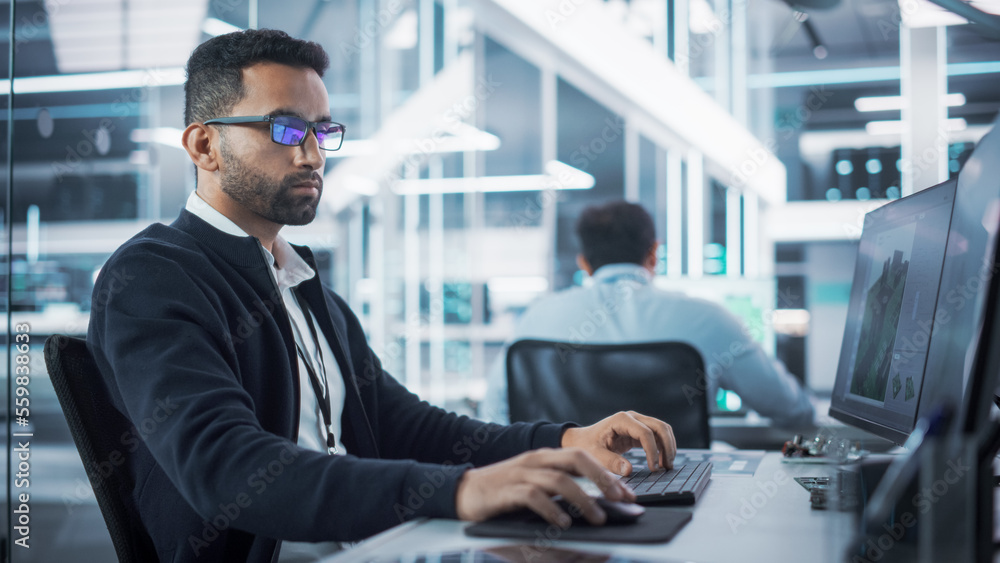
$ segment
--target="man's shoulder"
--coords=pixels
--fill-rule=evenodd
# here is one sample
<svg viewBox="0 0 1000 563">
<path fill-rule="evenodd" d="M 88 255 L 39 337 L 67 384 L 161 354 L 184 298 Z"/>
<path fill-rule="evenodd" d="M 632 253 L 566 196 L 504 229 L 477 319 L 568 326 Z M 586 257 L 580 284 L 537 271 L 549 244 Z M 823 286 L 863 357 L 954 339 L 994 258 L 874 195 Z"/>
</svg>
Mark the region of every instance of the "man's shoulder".
<svg viewBox="0 0 1000 563">
<path fill-rule="evenodd" d="M 563 310 L 568 307 L 572 308 L 578 305 L 579 302 L 587 298 L 586 288 L 577 286 L 558 291 L 554 293 L 542 295 L 534 299 L 525 310 L 524 315 L 545 315 L 556 310 Z"/>
<path fill-rule="evenodd" d="M 669 305 L 675 318 L 692 319 L 699 319 L 705 326 L 712 326 L 718 330 L 728 329 L 737 331 L 742 330 L 742 321 L 721 303 L 705 298 L 688 295 L 679 291 L 672 291 L 654 288 L 657 295 L 656 300 Z"/>
<path fill-rule="evenodd" d="M 179 282 L 178 277 L 187 277 L 196 272 L 216 269 L 211 258 L 191 235 L 168 225 L 160 223 L 153 223 L 120 245 L 102 266 L 95 288 L 100 288 L 102 283 L 116 276 L 127 276 L 138 284 L 143 279 L 152 282 L 155 277 L 167 276 Z"/>
<path fill-rule="evenodd" d="M 650 294 L 655 296 L 656 300 L 673 304 L 673 305 L 706 314 L 716 314 L 725 316 L 729 315 L 728 310 L 721 304 L 715 301 L 700 297 L 692 296 L 680 291 L 651 288 Z"/>
<path fill-rule="evenodd" d="M 607 314 L 622 315 L 644 327 L 676 327 L 680 323 L 688 323 L 696 319 L 699 325 L 719 330 L 737 331 L 741 329 L 741 322 L 722 305 L 707 299 L 690 296 L 682 292 L 662 289 L 651 285 L 635 286 L 627 285 L 621 290 L 599 293 L 592 288 L 575 287 L 537 298 L 522 315 L 521 326 L 547 325 L 552 319 L 583 318 L 589 313 L 593 315 L 599 310 Z"/>
<path fill-rule="evenodd" d="M 112 255 L 109 259 L 109 263 L 122 260 L 143 260 L 166 256 L 197 255 L 204 255 L 197 242 L 191 235 L 169 225 L 158 223 L 153 223 L 123 243 Z"/>
<path fill-rule="evenodd" d="M 691 296 L 679 291 L 662 289 L 651 285 L 639 285 L 626 284 L 607 293 L 598 294 L 593 287 L 573 287 L 540 297 L 530 304 L 529 310 L 538 311 L 555 308 L 573 307 L 603 297 L 623 304 L 632 301 L 643 307 L 668 306 L 708 314 L 728 315 L 727 310 L 722 305 L 707 299 Z"/>
</svg>

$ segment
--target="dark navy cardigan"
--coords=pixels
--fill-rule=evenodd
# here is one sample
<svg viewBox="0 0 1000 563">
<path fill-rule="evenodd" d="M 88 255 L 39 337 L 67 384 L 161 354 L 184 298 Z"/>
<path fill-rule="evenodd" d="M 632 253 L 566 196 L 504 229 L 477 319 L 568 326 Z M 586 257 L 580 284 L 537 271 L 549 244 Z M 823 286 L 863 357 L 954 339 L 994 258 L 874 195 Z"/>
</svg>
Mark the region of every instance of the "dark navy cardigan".
<svg viewBox="0 0 1000 563">
<path fill-rule="evenodd" d="M 491 425 L 450 413 L 423 402 L 382 369 L 357 320 L 344 301 L 314 278 L 301 284 L 302 293 L 333 350 L 346 386 L 341 438 L 351 455 L 331 456 L 297 447 L 299 380 L 291 326 L 257 238 L 227 235 L 185 210 L 172 225 L 153 224 L 120 247 L 105 264 L 95 285 L 88 342 L 115 406 L 134 426 L 121 432 L 124 460 L 117 460 L 134 486 L 130 495 L 162 561 L 272 561 L 279 541 L 357 541 L 417 516 L 455 517 L 455 487 L 467 467 L 489 464 L 535 447 L 558 446 L 564 426 L 548 424 Z M 315 261 L 307 247 L 294 248 L 315 269 Z"/>
</svg>

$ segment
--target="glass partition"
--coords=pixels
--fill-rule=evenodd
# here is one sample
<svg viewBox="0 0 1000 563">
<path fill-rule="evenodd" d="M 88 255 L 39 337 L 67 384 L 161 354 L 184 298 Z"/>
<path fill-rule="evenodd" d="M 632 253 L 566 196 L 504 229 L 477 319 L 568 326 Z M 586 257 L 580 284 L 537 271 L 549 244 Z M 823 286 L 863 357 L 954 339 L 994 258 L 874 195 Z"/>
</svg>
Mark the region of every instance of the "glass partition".
<svg viewBox="0 0 1000 563">
<path fill-rule="evenodd" d="M 702 271 L 700 241 L 726 245 L 726 192 L 704 180 L 702 156 L 666 146 L 663 135 L 651 136 L 597 88 L 478 28 L 473 4 L 464 0 L 368 0 L 295 4 L 274 0 L 176 0 L 168 4 L 135 0 L 12 2 L 0 20 L 10 40 L 3 68 L 4 115 L 0 155 L 5 165 L 0 264 L 8 323 L 3 415 L 10 436 L 30 441 L 30 550 L 11 543 L 19 536 L 4 513 L 11 561 L 114 560 L 111 542 L 44 366 L 41 346 L 53 333 L 85 337 L 95 277 L 115 248 L 153 222 L 172 222 L 195 187 L 193 167 L 182 147 L 184 65 L 192 49 L 212 36 L 251 27 L 276 28 L 325 46 L 331 65 L 324 78 L 334 119 L 347 125 L 345 148 L 327 158 L 325 202 L 315 223 L 282 231 L 290 241 L 310 245 L 317 254 L 320 277 L 351 304 L 388 371 L 430 402 L 470 414 L 485 391 L 485 375 L 523 309 L 541 294 L 579 283 L 573 223 L 584 206 L 627 196 L 642 202 L 654 216 L 664 255 L 657 272 L 671 276 Z M 667 57 L 672 15 L 649 2 L 609 2 L 609 22 L 627 26 Z M 717 44 L 728 30 L 693 26 L 685 64 L 709 91 L 716 88 Z M 5 499 L 16 509 L 18 462 L 9 456 Z M 688 23 L 716 18 L 724 4 L 703 1 Z M 11 378 L 20 364 L 30 366 L 29 380 Z M 683 211 L 698 201 L 703 212 L 694 220 Z M 575 182 L 565 186 L 553 180 L 569 169 Z M 24 427 L 12 408 L 28 408 Z M 593 186 L 576 184 L 591 175 Z"/>
<path fill-rule="evenodd" d="M 42 352 L 45 339 L 55 334 L 85 337 L 92 306 L 91 295 L 96 274 L 116 247 L 154 221 L 173 221 L 194 185 L 192 165 L 181 148 L 184 66 L 191 50 L 208 37 L 249 25 L 250 16 L 248 0 L 182 0 L 168 4 L 132 1 L 119 2 L 11 2 L 12 15 L 3 25 L 13 24 L 13 95 L 2 136 L 6 158 L 9 126 L 12 186 L 4 203 L 3 275 L 9 323 L 5 336 L 10 343 L 7 371 L 15 395 L 3 404 L 16 410 L 4 418 L 13 419 L 10 503 L 14 520 L 8 549 L 13 563 L 81 560 L 111 561 L 116 559 L 110 538 L 45 368 Z"/>
</svg>

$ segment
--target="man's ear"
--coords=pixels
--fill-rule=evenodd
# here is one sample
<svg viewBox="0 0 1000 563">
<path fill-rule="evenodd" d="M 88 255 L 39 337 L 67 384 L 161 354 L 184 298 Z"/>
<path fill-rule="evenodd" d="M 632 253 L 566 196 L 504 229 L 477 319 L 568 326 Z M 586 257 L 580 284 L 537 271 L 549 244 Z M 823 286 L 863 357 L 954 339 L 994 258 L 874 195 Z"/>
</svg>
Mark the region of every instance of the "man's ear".
<svg viewBox="0 0 1000 563">
<path fill-rule="evenodd" d="M 198 168 L 210 172 L 214 172 L 218 170 L 219 166 L 217 154 L 212 145 L 212 133 L 208 127 L 200 123 L 192 123 L 182 132 L 182 143 L 186 151 L 193 162 Z"/>
<path fill-rule="evenodd" d="M 655 269 L 658 261 L 657 256 L 657 250 L 659 246 L 659 242 L 654 242 L 653 245 L 647 253 L 644 261 L 643 266 L 647 269 L 652 273 L 655 273 Z"/>
<path fill-rule="evenodd" d="M 581 252 L 576 258 L 576 262 L 580 270 L 582 270 L 589 275 L 593 275 L 593 270 L 589 262 Z"/>
</svg>

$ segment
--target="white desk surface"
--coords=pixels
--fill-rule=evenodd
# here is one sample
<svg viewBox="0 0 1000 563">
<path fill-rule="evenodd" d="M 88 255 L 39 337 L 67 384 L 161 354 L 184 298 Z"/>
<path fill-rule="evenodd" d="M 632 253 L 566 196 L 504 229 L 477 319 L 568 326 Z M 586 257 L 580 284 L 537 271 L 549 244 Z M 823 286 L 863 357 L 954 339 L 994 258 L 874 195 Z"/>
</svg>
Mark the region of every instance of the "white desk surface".
<svg viewBox="0 0 1000 563">
<path fill-rule="evenodd" d="M 555 546 L 650 560 L 730 563 L 777 562 L 839 562 L 844 560 L 845 547 L 852 538 L 854 517 L 848 512 L 810 509 L 809 492 L 792 479 L 797 476 L 823 476 L 832 474 L 832 467 L 781 463 L 780 453 L 767 453 L 754 476 L 714 476 L 701 498 L 693 508 L 693 519 L 667 544 L 632 545 L 588 542 L 554 542 Z M 463 530 L 467 523 L 452 520 L 434 519 L 407 523 L 387 531 L 324 561 L 328 563 L 340 563 L 389 558 L 458 549 L 525 543 L 525 541 L 472 538 L 464 535 Z M 539 540 L 537 547 L 542 551 L 548 541 Z"/>
</svg>

